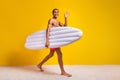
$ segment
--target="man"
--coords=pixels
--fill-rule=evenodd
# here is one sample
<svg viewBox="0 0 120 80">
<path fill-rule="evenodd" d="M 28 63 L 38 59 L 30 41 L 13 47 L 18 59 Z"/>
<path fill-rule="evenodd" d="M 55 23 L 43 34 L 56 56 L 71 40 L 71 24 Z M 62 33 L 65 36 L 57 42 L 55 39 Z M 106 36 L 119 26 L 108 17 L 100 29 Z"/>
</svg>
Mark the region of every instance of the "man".
<svg viewBox="0 0 120 80">
<path fill-rule="evenodd" d="M 59 14 L 59 10 L 57 9 L 53 9 L 52 13 L 53 15 L 53 16 L 48 22 L 48 24 L 46 32 L 46 42 L 45 46 L 48 47 L 49 47 L 49 43 L 50 29 L 53 27 L 66 27 L 67 25 L 67 19 L 69 15 L 67 14 L 69 13 L 65 13 L 65 17 L 64 15 L 65 19 L 65 23 L 63 24 L 57 20 L 57 18 Z M 58 60 L 61 71 L 61 75 L 68 76 L 66 77 L 71 77 L 72 75 L 68 73 L 64 70 L 62 58 L 62 53 L 60 47 L 56 47 L 58 48 L 50 48 L 50 53 L 44 58 L 42 62 L 37 65 L 39 67 L 41 71 L 43 71 L 42 66 L 45 62 L 53 56 L 55 51 L 56 51 L 56 52 L 58 56 Z"/>
</svg>

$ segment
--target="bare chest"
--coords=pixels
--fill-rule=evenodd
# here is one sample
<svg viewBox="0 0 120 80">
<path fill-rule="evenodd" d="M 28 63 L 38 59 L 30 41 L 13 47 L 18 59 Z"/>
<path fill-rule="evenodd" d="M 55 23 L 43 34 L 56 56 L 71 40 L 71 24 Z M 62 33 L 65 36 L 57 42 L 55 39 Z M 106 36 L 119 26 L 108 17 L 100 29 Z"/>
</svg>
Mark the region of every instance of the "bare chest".
<svg viewBox="0 0 120 80">
<path fill-rule="evenodd" d="M 59 23 L 59 21 L 55 20 L 53 20 L 52 25 L 52 27 L 56 27 L 60 26 Z"/>
</svg>

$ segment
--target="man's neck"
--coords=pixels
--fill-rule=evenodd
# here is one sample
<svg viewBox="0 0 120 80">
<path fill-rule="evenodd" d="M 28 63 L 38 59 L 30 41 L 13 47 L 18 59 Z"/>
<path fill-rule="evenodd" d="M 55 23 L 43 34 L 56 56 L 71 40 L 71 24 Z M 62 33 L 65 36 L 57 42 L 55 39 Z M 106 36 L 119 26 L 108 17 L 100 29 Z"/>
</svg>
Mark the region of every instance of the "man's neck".
<svg viewBox="0 0 120 80">
<path fill-rule="evenodd" d="M 53 19 L 57 19 L 58 18 L 53 16 Z"/>
</svg>

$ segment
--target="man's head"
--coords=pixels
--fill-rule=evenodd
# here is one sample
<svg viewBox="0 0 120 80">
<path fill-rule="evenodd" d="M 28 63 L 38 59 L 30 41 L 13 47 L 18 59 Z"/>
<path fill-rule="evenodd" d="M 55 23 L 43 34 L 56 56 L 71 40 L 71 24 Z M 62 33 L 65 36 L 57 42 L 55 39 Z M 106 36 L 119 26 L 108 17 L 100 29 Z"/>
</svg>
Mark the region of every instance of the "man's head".
<svg viewBox="0 0 120 80">
<path fill-rule="evenodd" d="M 56 8 L 52 10 L 53 17 L 57 18 L 59 14 L 59 10 Z"/>
</svg>

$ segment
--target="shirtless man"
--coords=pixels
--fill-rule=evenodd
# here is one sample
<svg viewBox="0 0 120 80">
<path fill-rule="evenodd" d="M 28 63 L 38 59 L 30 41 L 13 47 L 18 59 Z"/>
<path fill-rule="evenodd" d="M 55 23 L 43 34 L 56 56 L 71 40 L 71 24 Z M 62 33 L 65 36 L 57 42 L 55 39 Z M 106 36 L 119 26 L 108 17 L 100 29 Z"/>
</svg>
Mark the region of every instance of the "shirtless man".
<svg viewBox="0 0 120 80">
<path fill-rule="evenodd" d="M 46 32 L 46 47 L 49 47 L 49 41 L 50 29 L 53 27 L 61 27 L 59 26 L 63 27 L 67 26 L 67 23 L 68 13 L 65 13 L 65 23 L 63 24 L 57 20 L 57 18 L 59 14 L 59 10 L 57 9 L 53 9 L 52 13 L 53 15 L 53 16 L 48 22 L 48 24 Z M 50 48 L 50 53 L 44 58 L 42 62 L 37 65 L 40 69 L 42 71 L 43 71 L 42 66 L 45 62 L 53 56 L 55 51 L 56 51 L 56 52 L 58 56 L 58 60 L 61 71 L 61 75 L 68 76 L 66 77 L 71 77 L 72 75 L 68 73 L 64 70 L 62 58 L 62 53 L 60 47 L 56 47 L 58 48 Z"/>
</svg>

